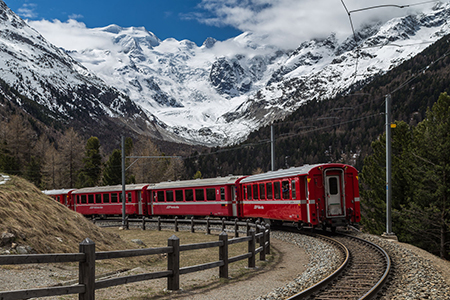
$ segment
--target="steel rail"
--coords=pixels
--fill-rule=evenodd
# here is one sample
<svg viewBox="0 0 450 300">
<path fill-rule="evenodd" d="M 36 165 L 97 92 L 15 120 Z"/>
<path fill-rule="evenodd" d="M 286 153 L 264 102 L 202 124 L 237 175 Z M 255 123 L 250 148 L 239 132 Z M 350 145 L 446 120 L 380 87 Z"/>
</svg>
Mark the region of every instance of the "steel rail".
<svg viewBox="0 0 450 300">
<path fill-rule="evenodd" d="M 315 237 L 318 237 L 334 244 L 343 245 L 339 248 L 344 247 L 346 250 L 347 255 L 345 261 L 330 275 L 326 278 L 312 286 L 299 292 L 296 294 L 285 299 L 290 300 L 304 299 L 309 297 L 314 294 L 322 290 L 339 275 L 346 269 L 348 265 L 347 263 L 350 258 L 351 254 L 347 247 L 338 241 L 329 237 L 325 237 L 320 235 L 310 234 Z M 387 279 L 391 268 L 391 261 L 389 256 L 384 249 L 377 245 L 371 242 L 355 236 L 344 234 L 338 234 L 341 236 L 348 239 L 353 240 L 359 243 L 363 243 L 376 250 L 381 255 L 380 259 L 384 259 L 384 267 L 385 269 L 379 280 L 367 291 L 360 297 L 357 299 L 361 300 L 370 299 L 374 297 L 380 290 L 383 286 Z M 320 295 L 316 295 L 314 296 L 320 299 Z"/>
<path fill-rule="evenodd" d="M 287 300 L 292 300 L 301 299 L 309 296 L 315 293 L 327 285 L 343 272 L 346 268 L 349 262 L 350 257 L 350 253 L 348 249 L 345 245 L 338 241 L 325 236 L 315 234 L 311 236 L 322 238 L 321 239 L 325 240 L 330 243 L 338 246 L 344 255 L 344 260 L 340 266 L 331 274 L 319 282 L 312 286 L 286 299 Z"/>
</svg>

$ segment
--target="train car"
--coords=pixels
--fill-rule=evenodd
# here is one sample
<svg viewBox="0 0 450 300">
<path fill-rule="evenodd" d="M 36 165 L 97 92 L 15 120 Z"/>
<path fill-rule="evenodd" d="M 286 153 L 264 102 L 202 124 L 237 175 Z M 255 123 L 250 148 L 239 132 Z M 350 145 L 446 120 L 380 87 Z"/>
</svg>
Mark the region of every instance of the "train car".
<svg viewBox="0 0 450 300">
<path fill-rule="evenodd" d="M 239 209 L 239 183 L 243 176 L 230 176 L 207 179 L 202 179 L 168 182 L 164 182 L 157 184 L 151 188 L 151 202 L 149 202 L 149 214 L 158 216 L 207 216 L 230 217 L 241 217 L 242 213 Z"/>
<path fill-rule="evenodd" d="M 296 222 L 301 226 L 315 226 L 320 225 L 334 229 L 338 226 L 360 221 L 360 208 L 357 170 L 353 166 L 333 163 L 335 164 L 323 164 L 309 165 L 259 174 L 247 177 L 241 181 L 242 209 L 244 217 L 262 218 L 272 222 L 291 221 Z"/>
<path fill-rule="evenodd" d="M 57 201 L 58 202 L 72 210 L 74 209 L 73 204 L 74 203 L 70 200 L 71 198 L 71 193 L 76 189 L 60 189 L 58 190 L 47 190 L 41 191 L 45 194 L 51 197 Z"/>
<path fill-rule="evenodd" d="M 86 216 L 102 216 L 122 215 L 122 185 L 112 186 L 91 187 L 74 190 L 71 194 L 74 205 L 74 210 Z M 148 194 L 147 189 L 150 184 L 130 184 L 126 186 L 126 198 L 125 211 L 126 215 L 135 216 L 144 216 L 148 215 Z"/>
</svg>

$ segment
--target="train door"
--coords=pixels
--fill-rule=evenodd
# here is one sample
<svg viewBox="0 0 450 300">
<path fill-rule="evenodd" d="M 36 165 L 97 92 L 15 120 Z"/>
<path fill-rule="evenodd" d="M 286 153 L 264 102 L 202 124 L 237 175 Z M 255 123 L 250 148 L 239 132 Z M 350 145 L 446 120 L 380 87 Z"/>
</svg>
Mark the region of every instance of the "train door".
<svg viewBox="0 0 450 300">
<path fill-rule="evenodd" d="M 345 216 L 345 207 L 344 198 L 345 192 L 343 189 L 344 185 L 342 181 L 343 181 L 343 176 L 340 172 L 332 171 L 327 172 L 328 170 L 325 173 L 325 193 L 326 217 L 341 217 Z"/>
<path fill-rule="evenodd" d="M 235 217 L 239 216 L 238 215 L 237 206 L 236 195 L 235 186 L 231 186 L 231 192 L 232 208 L 232 215 Z"/>
<path fill-rule="evenodd" d="M 142 196 L 141 191 L 137 191 L 138 207 L 138 213 L 139 215 L 143 215 L 143 209 Z"/>
</svg>

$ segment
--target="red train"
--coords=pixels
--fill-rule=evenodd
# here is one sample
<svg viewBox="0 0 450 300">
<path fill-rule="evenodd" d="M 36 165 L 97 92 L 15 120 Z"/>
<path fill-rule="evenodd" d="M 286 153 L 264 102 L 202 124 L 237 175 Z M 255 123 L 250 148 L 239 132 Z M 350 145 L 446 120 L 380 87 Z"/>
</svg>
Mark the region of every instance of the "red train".
<svg viewBox="0 0 450 300">
<path fill-rule="evenodd" d="M 309 165 L 249 176 L 235 176 L 168 182 L 163 182 L 156 184 L 135 184 L 126 186 L 126 214 L 136 216 L 212 216 L 232 218 L 261 218 L 274 223 L 285 221 L 295 222 L 300 226 L 324 226 L 334 228 L 341 225 L 360 223 L 360 210 L 358 180 L 358 173 L 354 167 L 343 164 L 325 164 Z M 86 216 L 106 216 L 122 214 L 122 185 L 67 190 L 43 191 L 66 206 Z"/>
</svg>

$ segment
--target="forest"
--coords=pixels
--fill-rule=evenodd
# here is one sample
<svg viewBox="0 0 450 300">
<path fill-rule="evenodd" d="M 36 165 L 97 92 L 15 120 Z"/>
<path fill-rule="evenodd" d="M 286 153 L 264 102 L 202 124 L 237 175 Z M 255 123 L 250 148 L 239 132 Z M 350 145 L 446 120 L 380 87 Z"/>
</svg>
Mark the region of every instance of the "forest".
<svg viewBox="0 0 450 300">
<path fill-rule="evenodd" d="M 450 259 L 450 96 L 446 93 L 442 93 L 435 104 L 426 113 L 426 118 L 415 126 L 409 125 L 402 121 L 396 122 L 396 126 L 392 131 L 392 217 L 393 231 L 398 237 L 400 241 L 413 244 L 446 259 Z M 372 233 L 381 235 L 385 230 L 386 198 L 386 135 L 382 135 L 376 140 L 372 142 L 373 153 L 364 159 L 364 164 L 360 177 L 360 187 L 364 229 Z"/>
<path fill-rule="evenodd" d="M 20 115 L 13 115 L 10 119 L 0 122 L 0 171 L 13 175 L 21 176 L 30 181 L 43 190 L 50 189 L 77 188 L 102 185 L 113 185 L 121 183 L 121 168 L 122 158 L 121 149 L 114 149 L 110 154 L 105 154 L 98 138 L 94 136 L 84 140 L 72 127 L 53 138 L 43 132 L 39 137 L 30 120 Z M 134 163 L 126 172 L 127 183 L 146 182 L 156 182 L 181 179 L 185 176 L 182 159 L 141 159 L 138 163 Z M 131 138 L 126 138 L 125 149 L 126 156 L 165 156 L 150 139 L 139 140 L 134 143 Z M 127 157 L 126 162 L 128 168 L 133 161 Z"/>
</svg>

